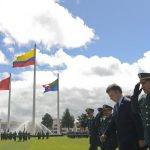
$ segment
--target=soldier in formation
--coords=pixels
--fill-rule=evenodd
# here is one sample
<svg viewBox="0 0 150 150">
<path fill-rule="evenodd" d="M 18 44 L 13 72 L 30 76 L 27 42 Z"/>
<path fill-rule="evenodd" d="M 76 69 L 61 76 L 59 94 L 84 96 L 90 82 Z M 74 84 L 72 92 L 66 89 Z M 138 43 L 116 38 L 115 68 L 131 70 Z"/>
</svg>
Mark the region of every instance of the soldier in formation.
<svg viewBox="0 0 150 150">
<path fill-rule="evenodd" d="M 49 137 L 49 132 L 46 132 L 46 139 L 50 138 Z"/>
<path fill-rule="evenodd" d="M 95 126 L 99 136 L 99 129 L 101 122 L 102 114 L 103 108 L 99 107 L 98 109 L 97 107 L 98 112 L 95 118 Z M 101 144 L 102 144 L 99 138 L 98 139 L 97 143 L 98 142 L 97 144 L 98 146 L 99 147 L 101 148 Z"/>
<path fill-rule="evenodd" d="M 42 132 L 42 139 L 46 138 L 45 137 L 45 134 L 43 130 Z"/>
<path fill-rule="evenodd" d="M 88 118 L 86 122 L 86 126 L 88 127 L 89 133 L 89 143 L 90 145 L 89 150 L 97 150 L 99 138 L 98 136 L 98 132 L 95 124 L 94 109 L 88 108 L 87 107 L 86 112 L 88 116 Z"/>
<path fill-rule="evenodd" d="M 41 139 L 41 133 L 39 131 L 37 134 L 38 140 Z"/>
<path fill-rule="evenodd" d="M 16 141 L 17 135 L 16 130 L 13 134 L 13 138 L 15 142 Z"/>
</svg>

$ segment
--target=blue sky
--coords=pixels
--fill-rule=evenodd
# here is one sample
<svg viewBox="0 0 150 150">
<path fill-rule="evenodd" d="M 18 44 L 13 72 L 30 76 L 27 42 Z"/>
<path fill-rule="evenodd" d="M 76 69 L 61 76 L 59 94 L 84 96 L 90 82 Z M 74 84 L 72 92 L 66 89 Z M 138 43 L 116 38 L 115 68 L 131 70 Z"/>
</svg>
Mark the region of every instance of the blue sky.
<svg viewBox="0 0 150 150">
<path fill-rule="evenodd" d="M 80 53 L 87 56 L 95 55 L 104 56 L 113 56 L 119 59 L 123 62 L 127 62 L 132 63 L 143 56 L 144 52 L 149 50 L 150 34 L 150 22 L 149 18 L 150 10 L 149 8 L 150 2 L 149 0 L 131 0 L 133 1 L 128 0 L 124 1 L 116 0 L 93 0 L 95 1 L 89 0 L 78 0 L 80 1 L 72 0 L 65 0 L 60 3 L 65 7 L 68 8 L 71 13 L 76 16 L 80 16 L 85 22 L 88 26 L 93 28 L 96 34 L 99 38 L 99 40 L 95 41 L 89 45 L 88 44 L 87 50 L 82 50 L 83 48 L 76 50 L 71 53 L 75 54 Z"/>
<path fill-rule="evenodd" d="M 36 116 L 39 121 L 43 115 L 48 112 L 54 117 L 56 117 L 56 92 L 43 93 L 43 88 L 41 85 L 49 83 L 56 79 L 56 73 L 60 73 L 60 116 L 67 106 L 75 117 L 83 113 L 88 106 L 94 108 L 95 110 L 105 104 L 113 105 L 105 91 L 108 85 L 112 83 L 118 84 L 122 87 L 125 94 L 132 94 L 134 86 L 139 81 L 137 74 L 140 72 L 150 72 L 149 65 L 150 67 L 150 29 L 149 31 L 150 23 L 150 0 L 134 0 L 130 1 L 110 0 L 21 0 L 4 0 L 0 0 L 0 80 L 8 76 L 11 71 L 12 75 L 12 87 L 11 120 L 22 120 L 20 121 L 30 120 L 32 113 L 33 66 L 22 68 L 12 68 L 12 63 L 16 56 L 23 54 L 33 48 L 35 43 L 37 44 L 37 60 L 36 107 Z M 8 91 L 0 91 L 0 97 L 2 97 L 0 104 L 0 118 L 6 121 L 7 115 L 7 109 Z"/>
</svg>

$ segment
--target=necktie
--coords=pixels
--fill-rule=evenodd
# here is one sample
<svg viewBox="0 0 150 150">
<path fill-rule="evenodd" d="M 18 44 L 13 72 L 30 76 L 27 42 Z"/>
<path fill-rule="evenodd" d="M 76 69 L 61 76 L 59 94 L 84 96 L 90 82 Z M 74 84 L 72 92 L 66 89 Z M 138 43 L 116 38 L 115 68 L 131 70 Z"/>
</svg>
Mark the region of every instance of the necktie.
<svg viewBox="0 0 150 150">
<path fill-rule="evenodd" d="M 118 114 L 119 108 L 119 102 L 117 102 L 116 106 L 116 110 Z"/>
</svg>

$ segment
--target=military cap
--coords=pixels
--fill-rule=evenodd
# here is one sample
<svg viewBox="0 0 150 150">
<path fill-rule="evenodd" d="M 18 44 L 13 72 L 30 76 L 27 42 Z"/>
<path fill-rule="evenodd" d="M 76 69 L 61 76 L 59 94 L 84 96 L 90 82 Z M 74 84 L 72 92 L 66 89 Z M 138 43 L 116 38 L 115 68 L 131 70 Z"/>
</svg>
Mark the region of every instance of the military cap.
<svg viewBox="0 0 150 150">
<path fill-rule="evenodd" d="M 100 107 L 96 109 L 99 111 L 100 112 L 104 109 Z"/>
<path fill-rule="evenodd" d="M 110 106 L 105 104 L 104 106 L 103 104 L 103 111 L 107 110 L 111 110 L 114 109 Z"/>
<path fill-rule="evenodd" d="M 138 76 L 140 79 L 140 81 L 147 81 L 145 80 L 150 79 L 150 73 L 139 73 Z"/>
<path fill-rule="evenodd" d="M 88 113 L 93 113 L 94 111 L 95 110 L 91 108 L 87 108 L 85 111 Z"/>
</svg>

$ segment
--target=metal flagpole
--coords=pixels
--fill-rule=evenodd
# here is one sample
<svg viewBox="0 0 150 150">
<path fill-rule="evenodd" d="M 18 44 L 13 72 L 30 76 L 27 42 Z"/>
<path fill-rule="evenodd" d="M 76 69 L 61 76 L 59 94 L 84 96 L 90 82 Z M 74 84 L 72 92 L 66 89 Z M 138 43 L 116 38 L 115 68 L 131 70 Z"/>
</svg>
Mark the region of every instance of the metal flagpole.
<svg viewBox="0 0 150 150">
<path fill-rule="evenodd" d="M 10 76 L 9 87 L 9 93 L 8 106 L 8 113 L 7 126 L 7 130 L 11 129 L 10 128 L 10 110 L 11 96 L 11 74 L 10 72 Z"/>
<path fill-rule="evenodd" d="M 59 72 L 58 75 L 58 84 L 57 97 L 57 123 L 58 127 L 57 128 L 57 133 L 60 134 L 60 124 L 59 111 Z"/>
<path fill-rule="evenodd" d="M 35 115 L 36 101 L 36 43 L 35 46 L 34 50 L 35 54 L 35 58 L 34 71 L 34 77 L 33 81 L 34 79 L 33 84 L 33 114 L 32 119 L 33 131 L 34 135 L 35 133 Z"/>
</svg>

